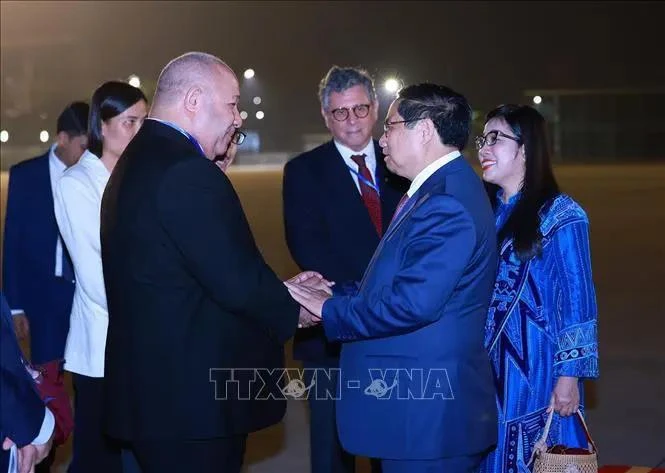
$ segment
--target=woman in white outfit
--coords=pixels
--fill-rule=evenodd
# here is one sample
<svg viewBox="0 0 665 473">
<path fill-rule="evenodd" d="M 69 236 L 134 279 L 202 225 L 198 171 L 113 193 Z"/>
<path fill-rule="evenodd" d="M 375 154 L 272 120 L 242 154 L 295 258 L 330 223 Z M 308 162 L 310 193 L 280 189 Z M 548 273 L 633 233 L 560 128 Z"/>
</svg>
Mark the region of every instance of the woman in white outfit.
<svg viewBox="0 0 665 473">
<path fill-rule="evenodd" d="M 88 148 L 77 163 L 65 172 L 56 186 L 55 199 L 55 213 L 60 232 L 72 259 L 76 280 L 76 285 L 65 352 L 65 370 L 72 372 L 75 392 L 75 423 L 73 443 L 73 460 L 68 473 L 114 473 L 122 471 L 120 449 L 104 436 L 102 422 L 102 393 L 105 347 L 108 322 L 108 315 L 100 247 L 100 213 L 102 196 L 108 179 L 121 154 L 139 129 L 147 114 L 147 100 L 141 90 L 123 82 L 112 81 L 102 84 L 94 93 L 91 101 L 88 131 Z"/>
</svg>

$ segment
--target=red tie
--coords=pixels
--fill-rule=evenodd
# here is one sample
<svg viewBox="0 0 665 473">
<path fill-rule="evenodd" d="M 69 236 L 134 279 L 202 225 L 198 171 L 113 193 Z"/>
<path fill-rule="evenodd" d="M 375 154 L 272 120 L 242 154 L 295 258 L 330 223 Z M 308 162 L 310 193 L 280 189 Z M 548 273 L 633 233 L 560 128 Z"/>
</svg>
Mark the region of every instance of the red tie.
<svg viewBox="0 0 665 473">
<path fill-rule="evenodd" d="M 372 187 L 366 184 L 362 179 L 358 179 L 360 185 L 361 195 L 366 206 L 373 224 L 379 236 L 382 236 L 382 225 L 381 206 L 379 196 L 376 190 Z M 365 163 L 365 154 L 360 155 L 354 155 L 350 158 L 359 166 L 359 174 L 369 182 L 374 185 L 374 181 L 370 172 Z"/>
<path fill-rule="evenodd" d="M 408 201 L 409 197 L 407 193 L 405 193 L 400 200 L 393 215 L 391 222 L 392 224 L 392 221 L 396 220 L 400 212 L 406 203 Z"/>
</svg>

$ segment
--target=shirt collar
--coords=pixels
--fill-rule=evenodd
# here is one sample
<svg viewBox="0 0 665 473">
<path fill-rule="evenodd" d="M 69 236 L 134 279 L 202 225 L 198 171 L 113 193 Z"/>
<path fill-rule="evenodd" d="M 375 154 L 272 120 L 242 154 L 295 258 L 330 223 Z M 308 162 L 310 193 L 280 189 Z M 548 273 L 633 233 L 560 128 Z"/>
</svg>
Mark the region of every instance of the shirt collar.
<svg viewBox="0 0 665 473">
<path fill-rule="evenodd" d="M 65 163 L 60 160 L 55 153 L 55 151 L 57 144 L 54 143 L 49 150 L 49 161 L 50 169 L 55 172 L 61 174 L 65 171 L 67 167 Z"/>
<path fill-rule="evenodd" d="M 408 191 L 407 192 L 409 198 L 413 196 L 426 180 L 441 168 L 453 160 L 461 156 L 461 151 L 456 150 L 447 154 L 431 163 L 426 167 L 414 178 Z"/>
<path fill-rule="evenodd" d="M 358 166 L 351 160 L 351 156 L 365 154 L 366 156 L 366 160 L 375 159 L 374 141 L 371 138 L 368 143 L 362 150 L 358 151 L 353 151 L 348 147 L 340 143 L 336 140 L 333 140 L 336 147 L 338 151 L 347 163 L 353 163 L 354 167 Z"/>
</svg>

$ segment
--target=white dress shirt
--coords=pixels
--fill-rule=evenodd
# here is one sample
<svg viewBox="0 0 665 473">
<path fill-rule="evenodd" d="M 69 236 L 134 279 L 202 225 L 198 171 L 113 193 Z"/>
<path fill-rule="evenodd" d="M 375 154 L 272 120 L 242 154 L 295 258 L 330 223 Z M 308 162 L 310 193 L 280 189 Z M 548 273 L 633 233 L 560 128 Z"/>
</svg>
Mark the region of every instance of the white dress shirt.
<svg viewBox="0 0 665 473">
<path fill-rule="evenodd" d="M 100 229 L 100 216 L 102 195 L 111 174 L 97 156 L 86 150 L 77 164 L 68 169 L 59 181 L 56 188 L 55 211 L 59 228 L 73 263 L 76 280 L 76 284 L 70 322 L 70 326 L 65 349 L 65 370 L 90 377 L 103 377 L 105 347 L 108 322 L 108 313 L 101 256 Z"/>
<path fill-rule="evenodd" d="M 434 161 L 422 170 L 413 180 L 407 192 L 408 197 L 411 198 L 422 185 L 425 181 L 441 168 L 453 160 L 461 156 L 460 151 L 453 151 Z"/>
<path fill-rule="evenodd" d="M 350 168 L 359 173 L 359 167 L 351 158 L 351 156 L 366 154 L 365 161 L 366 165 L 371 173 L 374 184 L 378 186 L 376 180 L 376 166 L 377 164 L 374 145 L 374 141 L 371 139 L 365 148 L 358 152 L 354 151 L 335 140 L 334 139 L 334 144 L 344 160 L 345 164 Z M 359 181 L 357 176 L 354 172 L 349 171 L 353 178 L 359 193 L 361 193 Z"/>
</svg>

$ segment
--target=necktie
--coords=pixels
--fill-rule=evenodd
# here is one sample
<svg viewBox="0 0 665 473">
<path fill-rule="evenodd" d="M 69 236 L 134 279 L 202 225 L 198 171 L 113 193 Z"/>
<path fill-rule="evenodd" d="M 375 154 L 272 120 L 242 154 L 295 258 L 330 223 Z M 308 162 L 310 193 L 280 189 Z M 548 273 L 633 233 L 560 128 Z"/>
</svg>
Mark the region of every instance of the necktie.
<svg viewBox="0 0 665 473">
<path fill-rule="evenodd" d="M 400 212 L 408 201 L 409 197 L 407 193 L 405 193 L 400 200 L 397 206 L 392 218 L 391 223 L 396 220 Z"/>
<path fill-rule="evenodd" d="M 382 236 L 382 222 L 380 198 L 376 190 L 372 187 L 368 185 L 361 179 L 359 179 L 361 194 L 363 200 L 378 235 Z M 350 157 L 358 166 L 360 175 L 367 180 L 367 182 L 374 184 L 374 181 L 370 172 L 365 163 L 365 154 L 360 155 L 354 155 Z"/>
</svg>

